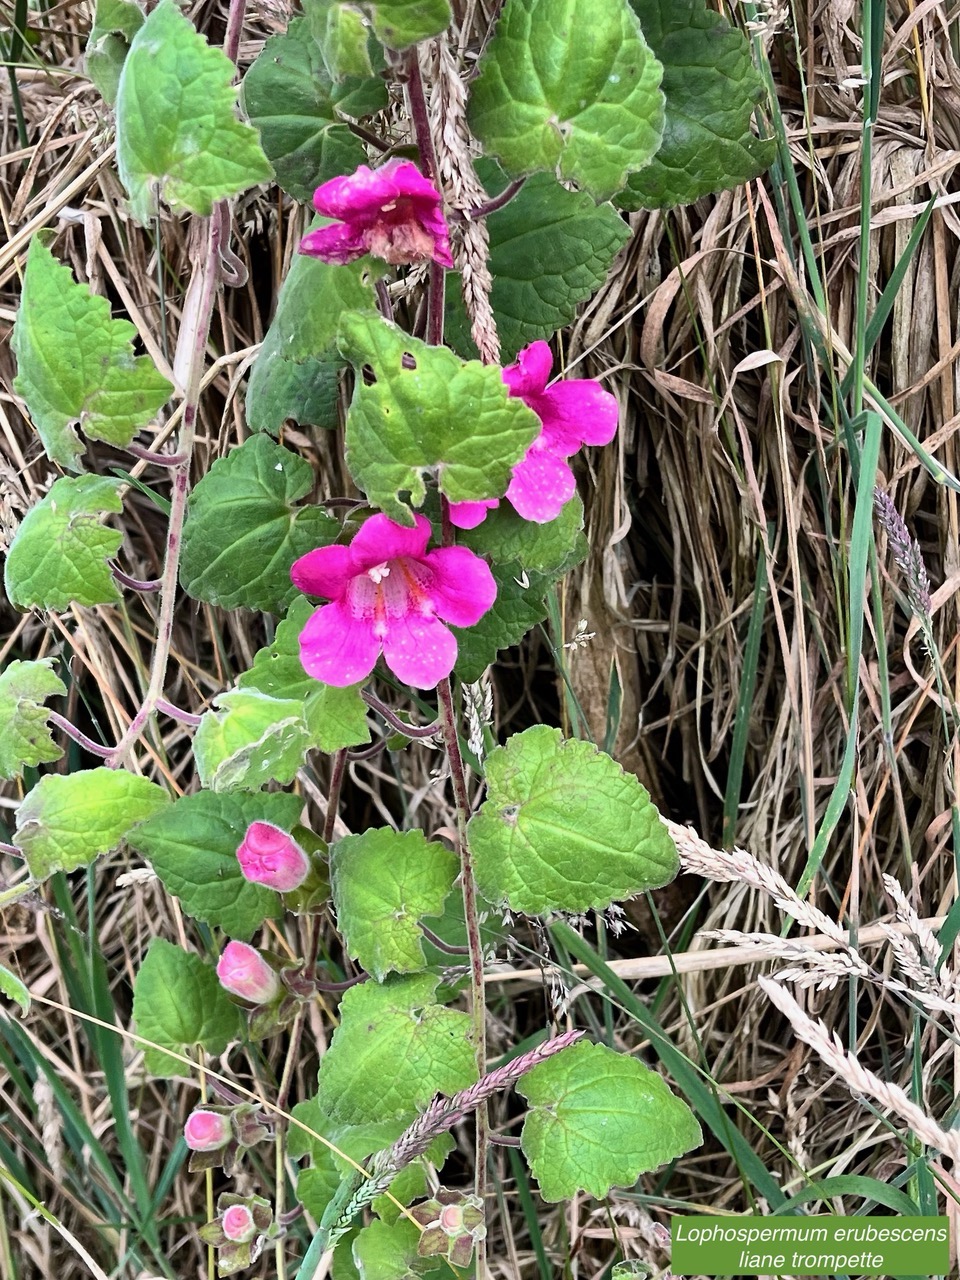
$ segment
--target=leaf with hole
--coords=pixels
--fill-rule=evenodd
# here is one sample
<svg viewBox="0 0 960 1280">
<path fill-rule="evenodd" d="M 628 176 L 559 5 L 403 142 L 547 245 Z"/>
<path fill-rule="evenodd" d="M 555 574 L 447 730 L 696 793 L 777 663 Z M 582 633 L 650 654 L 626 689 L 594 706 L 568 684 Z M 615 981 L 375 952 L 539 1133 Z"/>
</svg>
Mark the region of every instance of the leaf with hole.
<svg viewBox="0 0 960 1280">
<path fill-rule="evenodd" d="M 435 1003 L 434 995 L 439 979 L 427 974 L 390 978 L 381 985 L 370 982 L 348 989 L 340 1005 L 340 1024 L 320 1064 L 318 1101 L 334 1122 L 351 1125 L 405 1115 L 426 1105 L 436 1093 L 453 1094 L 477 1080 L 470 1016 Z"/>
<path fill-rule="evenodd" d="M 41 881 L 56 871 L 70 871 L 89 864 L 97 857 L 110 852 L 140 824 L 169 806 L 169 796 L 162 787 L 142 777 L 123 771 L 102 767 L 68 774 L 45 775 L 17 807 L 14 842 L 22 851 L 32 876 Z"/>
<path fill-rule="evenodd" d="M 409 492 L 413 506 L 421 506 L 426 495 L 425 475 L 436 475 L 441 493 L 454 502 L 503 496 L 513 467 L 540 431 L 540 419 L 517 398 L 509 398 L 499 368 L 474 361 L 464 363 L 445 347 L 428 346 L 372 313 L 351 312 L 341 318 L 339 346 L 358 371 L 346 429 L 347 465 L 369 499 L 397 523 L 413 526 L 414 516 L 399 494 Z"/>
<path fill-rule="evenodd" d="M 214 968 L 197 955 L 186 951 L 162 938 L 154 938 L 150 945 L 134 983 L 133 1017 L 138 1035 L 158 1046 L 144 1048 L 144 1063 L 147 1071 L 156 1076 L 191 1076 L 192 1068 L 162 1051 L 168 1048 L 196 1060 L 198 1048 L 208 1055 L 219 1055 L 241 1032 L 241 1014 L 219 983 Z"/>
<path fill-rule="evenodd" d="M 121 73 L 116 102 L 117 159 L 119 175 L 128 194 L 132 215 L 143 225 L 157 212 L 157 192 L 174 212 L 190 211 L 209 216 L 215 202 L 235 195 L 273 176 L 254 128 L 236 118 L 236 91 L 232 85 L 235 67 L 222 50 L 210 46 L 172 0 L 160 0 L 133 39 Z"/>
<path fill-rule="evenodd" d="M 614 1187 L 632 1187 L 642 1172 L 653 1170 L 702 1144 L 700 1126 L 687 1104 L 671 1092 L 661 1078 L 632 1056 L 615 1052 L 603 1045 L 581 1041 L 530 1070 L 515 1087 L 530 1105 L 521 1134 L 521 1144 L 544 1199 L 553 1203 L 568 1199 L 583 1191 L 600 1200 Z"/>
<path fill-rule="evenodd" d="M 533 914 L 601 910 L 611 903 L 668 883 L 678 873 L 677 851 L 645 788 L 610 757 L 587 742 L 563 738 L 559 730 L 540 725 L 515 735 L 486 759 L 487 800 L 468 825 L 478 888 L 492 903 L 506 902 L 513 910 Z"/>
<path fill-rule="evenodd" d="M 639 22 L 625 0 L 506 0 L 493 37 L 482 55 L 470 97 L 469 120 L 474 133 L 512 178 L 544 169 L 587 190 L 598 199 L 607 199 L 623 188 L 629 173 L 641 169 L 657 151 L 662 137 L 664 107 L 660 84 L 662 69 L 646 42 Z"/>
<path fill-rule="evenodd" d="M 130 839 L 130 844 L 149 862 L 169 893 L 179 898 L 186 914 L 223 930 L 233 939 L 247 940 L 266 919 L 277 919 L 281 912 L 280 897 L 275 891 L 244 880 L 236 852 L 252 821 L 265 821 L 289 832 L 299 820 L 303 802 L 298 796 L 281 793 L 203 791 L 179 799 L 166 811 L 140 826 Z"/>
<path fill-rule="evenodd" d="M 288 576 L 292 562 L 308 551 L 336 540 L 340 526 L 319 507 L 293 505 L 312 489 L 314 478 L 310 463 L 261 434 L 252 437 L 213 464 L 190 496 L 184 531 L 180 582 L 191 597 L 228 608 L 242 607 L 281 613 L 297 594 Z"/>
<path fill-rule="evenodd" d="M 74 280 L 71 270 L 57 261 L 38 236 L 33 237 L 28 254 L 19 309 L 10 344 L 19 366 L 13 387 L 24 398 L 48 457 L 68 470 L 81 471 L 78 460 L 84 448 L 75 429 L 79 423 L 88 439 L 125 447 L 167 401 L 173 386 L 158 373 L 149 355 L 133 356 L 136 328 L 128 320 L 111 318 L 109 302 Z"/>
<path fill-rule="evenodd" d="M 438 843 L 427 841 L 420 829 L 401 833 L 383 827 L 340 839 L 330 850 L 331 889 L 339 926 L 347 945 L 348 954 L 380 982 L 390 972 L 415 972 L 425 967 L 420 919 L 440 916 L 459 870 L 458 857 Z"/>
<path fill-rule="evenodd" d="M 372 281 L 376 269 L 369 257 L 348 265 L 329 265 L 309 256 L 296 254 L 279 293 L 276 313 L 252 368 L 245 406 L 250 427 L 277 435 L 287 419 L 302 424 L 334 429 L 338 424 L 338 378 L 346 363 L 336 347 L 336 337 L 340 316 L 346 311 L 371 308 L 376 304 Z M 310 228 L 320 224 L 315 218 Z"/>
<path fill-rule="evenodd" d="M 743 184 L 763 172 L 774 161 L 775 141 L 757 137 L 752 128 L 753 113 L 764 92 L 761 78 L 755 69 L 747 37 L 702 0 L 630 0 L 650 45 L 664 67 L 662 87 L 667 102 L 662 145 L 647 167 L 631 176 L 616 202 L 625 209 L 665 207 L 691 203 L 703 195 Z"/>
<path fill-rule="evenodd" d="M 48 710 L 43 704 L 49 697 L 66 695 L 67 688 L 52 669 L 54 659 L 47 658 L 36 661 L 11 661 L 0 674 L 0 778 L 10 780 L 21 775 L 25 766 L 33 767 L 58 760 L 64 753 L 54 741 L 47 724 Z"/>
<path fill-rule="evenodd" d="M 493 279 L 491 299 L 502 347 L 502 364 L 510 363 L 522 347 L 536 340 L 547 339 L 574 320 L 578 307 L 604 283 L 618 252 L 630 238 L 630 226 L 609 203 L 597 205 L 589 195 L 567 189 L 549 174 L 533 174 L 508 204 L 485 218 L 490 240 L 489 264 Z M 460 292 L 448 281 L 446 315 L 446 340 L 463 356 L 477 355 Z M 508 182 L 504 173 L 492 160 L 480 160 L 476 169 L 490 195 L 499 194 Z"/>
<path fill-rule="evenodd" d="M 364 145 L 338 113 L 349 104 L 348 114 L 359 118 L 387 105 L 387 88 L 380 78 L 353 79 L 334 85 L 307 18 L 295 18 L 284 33 L 270 37 L 243 80 L 243 103 L 248 116 L 259 131 L 263 148 L 275 171 L 277 182 L 296 199 L 310 202 L 316 187 L 332 178 L 354 170 L 367 159 Z"/>
</svg>

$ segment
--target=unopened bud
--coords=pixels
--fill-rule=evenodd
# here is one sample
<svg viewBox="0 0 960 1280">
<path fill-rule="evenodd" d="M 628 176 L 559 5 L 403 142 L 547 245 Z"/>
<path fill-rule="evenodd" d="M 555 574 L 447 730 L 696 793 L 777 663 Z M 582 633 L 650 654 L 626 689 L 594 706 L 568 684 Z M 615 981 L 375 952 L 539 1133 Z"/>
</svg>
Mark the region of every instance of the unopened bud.
<svg viewBox="0 0 960 1280">
<path fill-rule="evenodd" d="M 221 1219 L 221 1225 L 224 1235 L 231 1241 L 238 1243 L 246 1243 L 252 1240 L 257 1233 L 257 1229 L 251 1209 L 245 1205 L 232 1205 L 223 1212 Z"/>
<path fill-rule="evenodd" d="M 269 822 L 255 821 L 248 828 L 237 854 L 243 876 L 249 881 L 285 893 L 298 888 L 306 878 L 310 868 L 310 862 L 304 850 L 287 832 Z"/>
<path fill-rule="evenodd" d="M 226 946 L 217 965 L 216 972 L 222 986 L 230 993 L 259 1005 L 269 1003 L 279 994 L 280 986 L 278 976 L 256 949 L 246 943 L 231 941 Z"/>
<path fill-rule="evenodd" d="M 202 1152 L 215 1151 L 225 1146 L 232 1138 L 232 1127 L 228 1116 L 199 1108 L 190 1114 L 184 1129 L 184 1138 L 187 1146 L 193 1151 Z"/>
</svg>

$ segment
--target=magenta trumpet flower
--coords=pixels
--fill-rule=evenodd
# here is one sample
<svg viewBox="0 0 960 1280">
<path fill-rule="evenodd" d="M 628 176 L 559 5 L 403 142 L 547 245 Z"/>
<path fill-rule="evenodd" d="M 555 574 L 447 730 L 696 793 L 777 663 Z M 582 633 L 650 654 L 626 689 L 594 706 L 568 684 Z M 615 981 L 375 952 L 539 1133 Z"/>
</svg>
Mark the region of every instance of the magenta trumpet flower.
<svg viewBox="0 0 960 1280">
<path fill-rule="evenodd" d="M 502 375 L 511 396 L 519 398 L 541 418 L 542 431 L 513 470 L 506 496 L 521 518 L 541 524 L 555 519 L 576 490 L 575 476 L 567 460 L 584 445 L 605 445 L 611 441 L 618 426 L 618 404 L 616 398 L 593 379 L 575 379 L 547 385 L 554 360 L 548 344 L 540 340 L 521 350 L 516 363 L 504 369 Z M 449 506 L 453 525 L 469 530 L 484 521 L 488 510 L 498 505 L 496 498 L 480 502 L 457 503 Z"/>
<path fill-rule="evenodd" d="M 374 171 L 362 164 L 353 175 L 334 178 L 317 188 L 314 195 L 314 205 L 318 213 L 339 221 L 308 233 L 301 242 L 300 252 L 334 264 L 347 264 L 368 253 L 379 257 L 392 264 L 409 264 L 431 260 L 447 268 L 453 268 L 448 229 L 442 213 L 440 193 L 412 162 L 395 158 Z"/>
<path fill-rule="evenodd" d="M 388 667 L 403 683 L 430 690 L 451 672 L 457 657 L 457 641 L 444 623 L 460 627 L 475 625 L 496 599 L 496 584 L 488 565 L 468 548 L 452 547 L 426 550 L 431 532 L 430 521 L 418 514 L 414 529 L 400 526 L 381 513 L 367 520 L 348 546 L 335 545 L 318 548 L 294 562 L 290 578 L 301 591 L 330 600 L 312 614 L 300 636 L 301 661 L 307 673 L 332 686 L 345 687 L 368 677 L 382 652 Z"/>
</svg>

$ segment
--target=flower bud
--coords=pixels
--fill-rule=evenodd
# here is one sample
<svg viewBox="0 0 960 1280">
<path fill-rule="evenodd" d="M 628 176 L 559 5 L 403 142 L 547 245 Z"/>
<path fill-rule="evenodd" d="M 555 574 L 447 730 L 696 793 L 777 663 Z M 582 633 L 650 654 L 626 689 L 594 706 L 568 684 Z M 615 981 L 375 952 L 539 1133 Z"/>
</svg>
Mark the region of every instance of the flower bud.
<svg viewBox="0 0 960 1280">
<path fill-rule="evenodd" d="M 292 891 L 302 884 L 310 870 L 310 862 L 305 852 L 289 834 L 271 823 L 256 820 L 249 827 L 236 853 L 244 879 L 284 893 Z"/>
<path fill-rule="evenodd" d="M 186 1144 L 192 1151 L 207 1152 L 218 1150 L 226 1145 L 233 1137 L 232 1128 L 229 1116 L 202 1109 L 198 1109 L 191 1113 L 187 1120 L 184 1130 L 184 1137 Z"/>
<path fill-rule="evenodd" d="M 277 975 L 256 949 L 246 943 L 231 941 L 226 946 L 217 965 L 216 972 L 221 984 L 228 992 L 258 1005 L 269 1003 L 279 994 L 280 984 Z"/>
<path fill-rule="evenodd" d="M 257 1233 L 257 1229 L 253 1214 L 248 1206 L 240 1204 L 235 1204 L 227 1208 L 223 1213 L 221 1219 L 221 1225 L 223 1232 L 227 1239 L 236 1243 L 245 1243 L 251 1241 Z"/>
</svg>

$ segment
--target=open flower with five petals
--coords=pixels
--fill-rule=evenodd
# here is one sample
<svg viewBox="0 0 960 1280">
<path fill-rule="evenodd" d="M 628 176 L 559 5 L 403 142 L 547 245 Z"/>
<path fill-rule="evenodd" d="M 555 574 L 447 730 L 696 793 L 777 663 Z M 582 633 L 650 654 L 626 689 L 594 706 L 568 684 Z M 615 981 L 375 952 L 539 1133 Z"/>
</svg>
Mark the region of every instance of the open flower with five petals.
<svg viewBox="0 0 960 1280">
<path fill-rule="evenodd" d="M 441 210 L 441 196 L 434 186 L 411 161 L 393 159 L 374 171 L 362 164 L 352 175 L 336 177 L 318 187 L 314 195 L 314 205 L 318 213 L 339 221 L 309 232 L 301 241 L 300 252 L 329 263 L 345 265 L 368 253 L 395 265 L 431 261 L 448 268 L 453 268 L 448 228 Z"/>
<path fill-rule="evenodd" d="M 457 642 L 445 623 L 460 627 L 473 626 L 490 609 L 496 597 L 496 584 L 488 565 L 467 547 L 450 547 L 427 550 L 432 528 L 425 516 L 416 515 L 414 528 L 400 526 L 381 513 L 365 521 L 349 546 L 335 545 L 318 548 L 295 561 L 291 571 L 292 582 L 303 592 L 330 600 L 312 614 L 300 636 L 300 659 L 307 673 L 328 684 L 343 688 L 367 678 L 382 653 L 388 667 L 402 682 L 427 690 L 451 673 L 457 657 Z"/>
<path fill-rule="evenodd" d="M 516 363 L 502 370 L 510 396 L 519 398 L 538 415 L 542 423 L 541 432 L 515 467 L 505 496 L 523 519 L 542 524 L 555 519 L 576 490 L 575 476 L 567 460 L 584 445 L 605 445 L 612 440 L 618 425 L 618 400 L 594 379 L 560 380 L 547 387 L 554 359 L 547 343 L 539 340 L 520 351 Z M 468 529 L 479 525 L 499 500 L 450 504 L 451 521 L 458 527 Z"/>
</svg>

